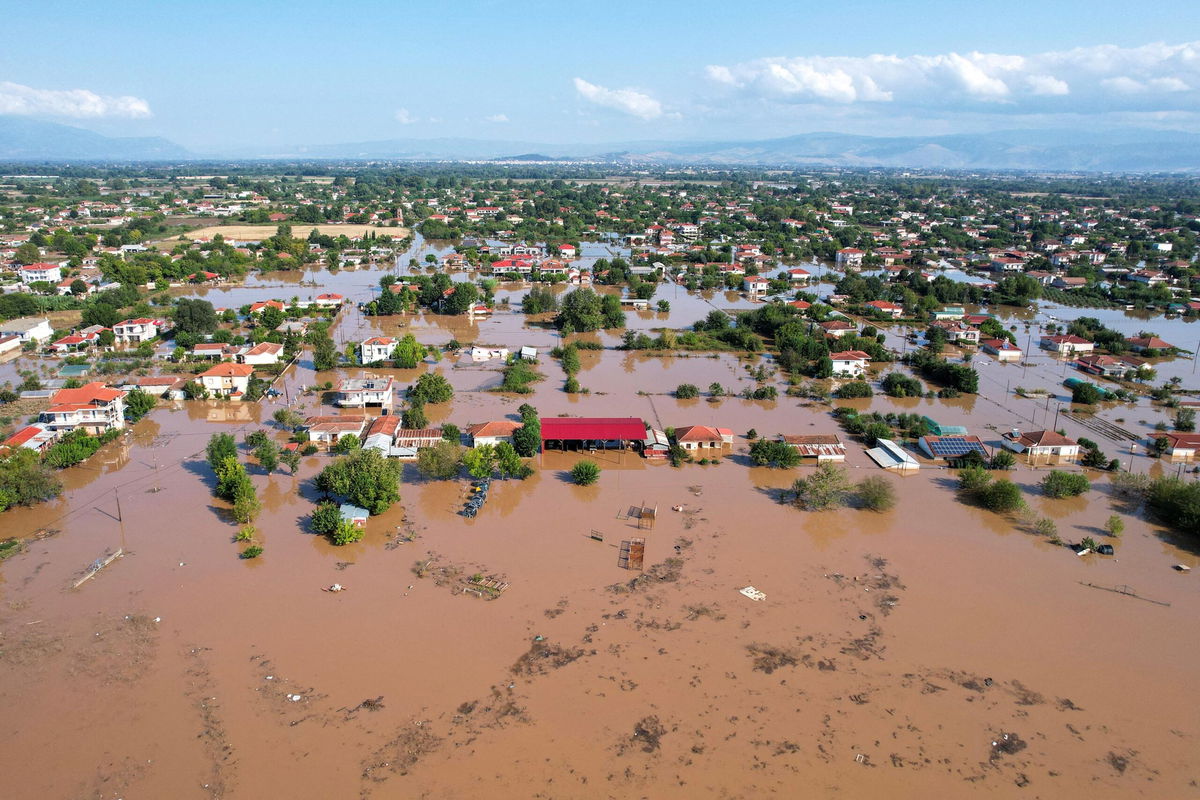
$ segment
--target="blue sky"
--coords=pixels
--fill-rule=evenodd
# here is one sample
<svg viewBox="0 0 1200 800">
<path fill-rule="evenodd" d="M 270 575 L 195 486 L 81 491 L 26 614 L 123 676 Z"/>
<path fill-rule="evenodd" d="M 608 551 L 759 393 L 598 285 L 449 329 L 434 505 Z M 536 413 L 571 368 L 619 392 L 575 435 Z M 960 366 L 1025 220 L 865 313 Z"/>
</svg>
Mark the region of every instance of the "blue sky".
<svg viewBox="0 0 1200 800">
<path fill-rule="evenodd" d="M 459 137 L 553 142 L 759 138 L 828 129 L 874 135 L 951 133 L 1031 127 L 1134 126 L 1200 131 L 1200 13 L 1195 0 L 1163 0 L 1133 5 L 1126 2 L 973 2 L 969 0 L 714 2 L 494 2 L 487 0 L 428 2 L 113 2 L 46 2 L 15 4 L 4 12 L 4 45 L 0 50 L 0 111 L 74 124 L 112 135 L 162 135 L 197 151 L 402 138 Z"/>
</svg>

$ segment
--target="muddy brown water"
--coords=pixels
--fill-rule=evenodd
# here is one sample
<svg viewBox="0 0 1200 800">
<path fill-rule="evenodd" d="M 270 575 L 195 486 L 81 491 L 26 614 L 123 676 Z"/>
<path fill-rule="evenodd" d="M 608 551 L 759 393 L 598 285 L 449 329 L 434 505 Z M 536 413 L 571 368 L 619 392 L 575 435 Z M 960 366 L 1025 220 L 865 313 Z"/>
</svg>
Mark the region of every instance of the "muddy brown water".
<svg viewBox="0 0 1200 800">
<path fill-rule="evenodd" d="M 405 385 L 425 370 L 442 371 L 457 389 L 453 403 L 428 408 L 430 419 L 465 424 L 516 415 L 518 404 L 531 401 L 544 414 L 635 415 L 665 426 L 712 424 L 733 428 L 738 443 L 719 464 L 675 469 L 619 451 L 592 455 L 604 470 L 597 485 L 577 488 L 564 478 L 579 454 L 545 453 L 528 481 L 497 481 L 477 518 L 460 517 L 466 481 L 427 482 L 406 466 L 400 505 L 369 521 L 364 541 L 338 549 L 305 531 L 315 476 L 330 457 L 306 457 L 297 476 L 249 468 L 265 509 L 255 524 L 264 555 L 245 562 L 202 452 L 210 434 L 264 428 L 279 404 L 166 403 L 84 466 L 65 472 L 66 492 L 55 502 L 3 514 L 4 532 L 29 539 L 26 551 L 0 565 L 0 771 L 4 797 L 471 797 L 480 795 L 567 797 L 933 796 L 1180 797 L 1194 793 L 1197 763 L 1195 578 L 1172 570 L 1176 562 L 1200 567 L 1200 555 L 1111 496 L 1102 475 L 1084 498 L 1050 501 L 1036 491 L 1043 471 L 1021 467 L 1012 473 L 1039 514 L 1053 518 L 1067 541 L 1093 535 L 1115 509 L 1128 521 L 1114 557 L 1076 556 L 954 496 L 952 472 L 932 467 L 894 481 L 900 499 L 892 511 L 801 512 L 778 500 L 807 471 L 748 467 L 744 434 L 835 431 L 828 407 L 801 401 L 677 400 L 668 394 L 681 382 L 750 387 L 743 359 L 646 355 L 607 351 L 581 353 L 583 395 L 567 396 L 558 362 L 542 358 L 543 381 L 526 398 L 484 391 L 499 381 L 498 364 L 471 365 L 453 358 L 391 373 Z M 949 401 L 872 399 L 845 403 L 872 410 L 915 411 L 968 427 L 991 444 L 1007 427 L 1049 423 L 1064 395 L 1058 363 L 1043 358 L 1030 367 L 985 363 L 980 396 Z M 350 340 L 365 330 L 548 349 L 557 338 L 509 313 L 475 324 L 428 315 L 379 321 L 351 313 L 336 334 Z M 313 373 L 307 359 L 282 378 L 292 404 L 306 414 L 331 409 L 298 389 L 350 372 Z M 646 538 L 645 574 L 618 567 L 621 542 Z M 461 592 L 476 573 L 509 584 L 494 601 Z M 1135 427 L 1160 415 L 1144 404 L 1100 411 Z M 127 553 L 76 589 L 70 587 L 93 560 L 123 544 Z M 857 443 L 849 443 L 848 471 L 854 480 L 879 473 Z M 1019 381 L 1056 391 L 1049 404 L 1008 395 Z M 654 530 L 639 529 L 629 511 L 644 504 L 658 508 Z M 736 591 L 749 584 L 767 593 L 759 604 Z M 1164 468 L 1137 453 L 1135 470 Z M 1069 434 L 1099 437 L 1060 419 Z M 1139 597 L 1104 590 L 1129 586 Z"/>
</svg>

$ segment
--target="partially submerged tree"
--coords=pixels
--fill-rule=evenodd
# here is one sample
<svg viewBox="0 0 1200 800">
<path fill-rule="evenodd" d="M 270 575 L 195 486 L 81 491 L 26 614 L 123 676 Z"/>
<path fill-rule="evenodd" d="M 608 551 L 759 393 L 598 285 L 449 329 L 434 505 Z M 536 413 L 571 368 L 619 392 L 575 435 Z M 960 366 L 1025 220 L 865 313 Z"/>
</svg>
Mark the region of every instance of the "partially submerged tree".
<svg viewBox="0 0 1200 800">
<path fill-rule="evenodd" d="M 798 479 L 793 485 L 794 503 L 800 508 L 811 511 L 823 511 L 839 507 L 845 504 L 851 487 L 845 468 L 832 464 L 819 464 L 813 474 L 806 478 Z"/>
</svg>

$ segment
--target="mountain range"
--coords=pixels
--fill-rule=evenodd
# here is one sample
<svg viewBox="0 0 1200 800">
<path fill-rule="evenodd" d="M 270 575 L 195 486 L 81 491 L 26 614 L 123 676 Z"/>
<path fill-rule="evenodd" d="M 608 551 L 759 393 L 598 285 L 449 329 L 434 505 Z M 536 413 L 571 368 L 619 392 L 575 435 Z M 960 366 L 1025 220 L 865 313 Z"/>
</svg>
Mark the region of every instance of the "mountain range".
<svg viewBox="0 0 1200 800">
<path fill-rule="evenodd" d="M 394 160 L 427 161 L 486 160 L 532 162 L 549 160 L 621 162 L 634 165 L 753 166 L 778 167 L 833 166 L 969 170 L 1016 170 L 1106 172 L 1200 172 L 1200 135 L 1183 132 L 1136 129 L 1055 130 L 1018 130 L 936 136 L 875 136 L 828 132 L 759 140 L 693 141 L 635 141 L 592 144 L 562 144 L 457 138 L 384 140 L 284 147 L 246 147 L 222 152 L 196 153 L 160 137 L 124 138 L 109 137 L 85 129 L 20 117 L 0 116 L 0 161 L 108 161 L 279 160 Z"/>
</svg>

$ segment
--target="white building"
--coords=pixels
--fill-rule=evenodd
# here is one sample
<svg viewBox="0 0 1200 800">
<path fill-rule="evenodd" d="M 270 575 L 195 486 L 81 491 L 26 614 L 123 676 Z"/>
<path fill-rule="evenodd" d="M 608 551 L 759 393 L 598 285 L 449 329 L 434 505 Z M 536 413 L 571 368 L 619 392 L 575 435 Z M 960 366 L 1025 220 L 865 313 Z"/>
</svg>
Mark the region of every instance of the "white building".
<svg viewBox="0 0 1200 800">
<path fill-rule="evenodd" d="M 253 373 L 253 366 L 246 364 L 226 363 L 216 365 L 198 376 L 203 386 L 211 394 L 239 399 L 247 392 L 249 380 Z"/>
<path fill-rule="evenodd" d="M 82 428 L 93 434 L 99 434 L 111 429 L 125 428 L 124 405 L 125 392 L 119 389 L 111 388 L 100 382 L 92 382 L 82 387 L 60 390 L 53 395 L 50 408 L 40 414 L 40 420 L 50 431 L 69 431 Z"/>
<path fill-rule="evenodd" d="M 37 263 L 30 265 L 23 265 L 18 268 L 18 275 L 21 281 L 27 285 L 40 281 L 57 283 L 62 280 L 61 267 L 46 263 Z"/>
<path fill-rule="evenodd" d="M 125 320 L 113 326 L 113 332 L 117 344 L 139 344 L 156 337 L 165 326 L 164 320 L 145 318 L 138 318 Z"/>
<path fill-rule="evenodd" d="M 390 337 L 372 337 L 360 343 L 360 363 L 365 365 L 390 360 L 397 344 L 396 340 Z"/>
<path fill-rule="evenodd" d="M 24 317 L 11 320 L 0 322 L 0 338 L 12 335 L 19 337 L 21 343 L 32 341 L 41 341 L 50 338 L 53 334 L 53 329 L 48 318 Z"/>
<path fill-rule="evenodd" d="M 845 377 L 861 377 L 865 374 L 870 361 L 870 355 L 862 351 L 852 350 L 830 354 L 830 358 L 832 362 L 834 375 Z"/>
<path fill-rule="evenodd" d="M 394 403 L 394 380 L 390 377 L 369 375 L 360 379 L 346 379 L 339 382 L 336 388 L 335 405 L 341 407 L 363 407 L 375 405 L 390 409 Z"/>
</svg>

